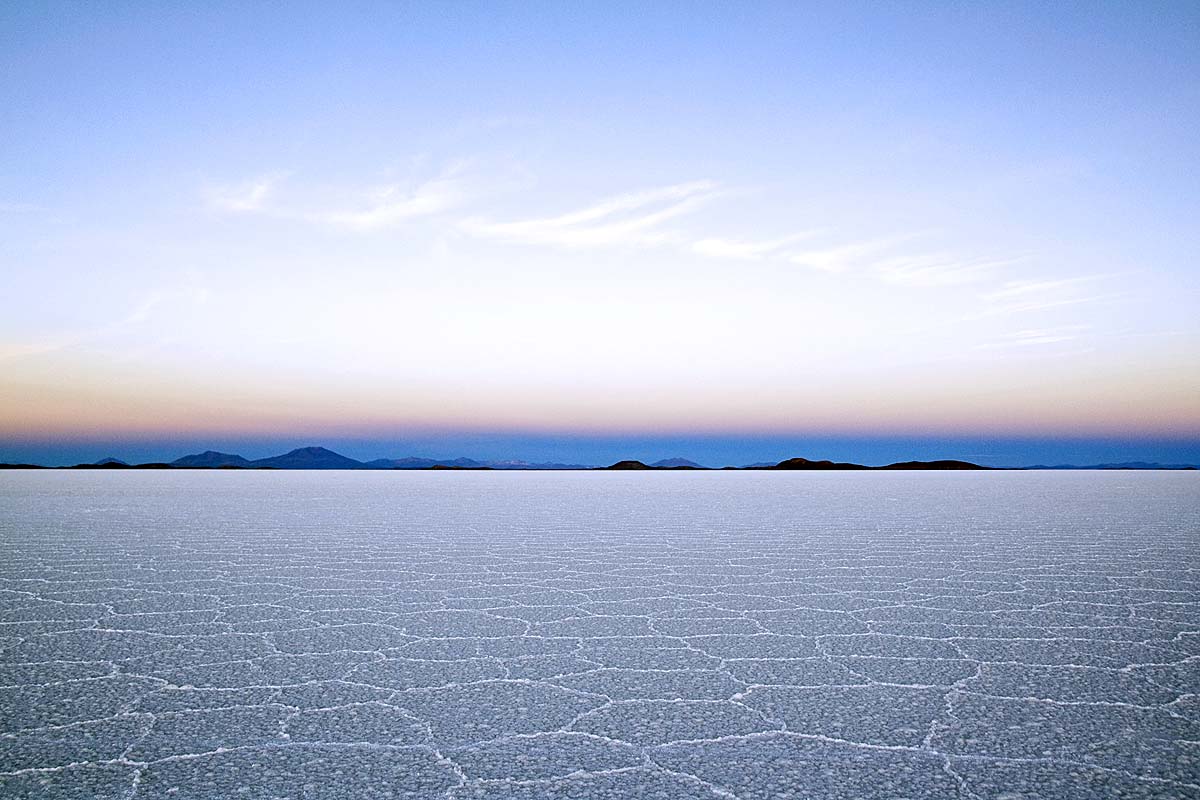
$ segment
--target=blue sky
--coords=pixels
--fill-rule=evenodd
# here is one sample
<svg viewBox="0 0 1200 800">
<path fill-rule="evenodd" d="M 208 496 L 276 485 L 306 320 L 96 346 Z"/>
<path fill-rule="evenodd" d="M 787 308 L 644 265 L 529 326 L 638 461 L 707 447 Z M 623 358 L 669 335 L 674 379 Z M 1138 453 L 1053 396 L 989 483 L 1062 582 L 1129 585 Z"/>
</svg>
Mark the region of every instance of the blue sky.
<svg viewBox="0 0 1200 800">
<path fill-rule="evenodd" d="M 1026 442 L 1020 456 L 1081 453 L 1127 458 L 1150 452 L 1200 454 L 1200 274 L 1194 258 L 1200 244 L 1200 8 L 1193 4 L 348 4 L 85 5 L 44 3 L 0 9 L 0 399 L 0 454 L 75 454 L 76 443 L 223 442 L 375 442 L 391 456 L 439 447 L 513 448 L 512 457 L 561 457 L 650 441 L 744 461 L 768 442 L 821 442 L 886 458 L 892 442 Z"/>
</svg>

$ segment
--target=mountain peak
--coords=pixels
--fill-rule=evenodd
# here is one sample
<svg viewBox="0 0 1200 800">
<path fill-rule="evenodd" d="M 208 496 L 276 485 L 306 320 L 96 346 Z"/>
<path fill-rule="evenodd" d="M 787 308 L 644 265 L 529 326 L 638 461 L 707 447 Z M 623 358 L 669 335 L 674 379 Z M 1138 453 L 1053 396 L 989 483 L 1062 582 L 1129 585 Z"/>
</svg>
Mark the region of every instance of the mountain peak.
<svg viewBox="0 0 1200 800">
<path fill-rule="evenodd" d="M 833 462 L 829 460 L 821 460 L 815 461 L 800 457 L 796 457 L 782 461 L 766 469 L 793 470 L 852 470 L 867 469 L 867 467 L 857 464 L 841 462 Z"/>
<path fill-rule="evenodd" d="M 704 469 L 705 467 L 698 463 L 682 457 L 674 457 L 653 462 L 650 466 L 658 468 L 677 468 L 682 467 Z"/>
<path fill-rule="evenodd" d="M 193 468 L 246 467 L 250 465 L 250 461 L 239 455 L 208 450 L 201 453 L 186 455 L 170 463 L 174 467 Z"/>
<path fill-rule="evenodd" d="M 323 447 L 311 446 L 295 449 L 283 455 L 255 460 L 249 464 L 257 468 L 292 469 L 361 469 L 367 466 L 364 463 L 347 457 Z"/>
</svg>

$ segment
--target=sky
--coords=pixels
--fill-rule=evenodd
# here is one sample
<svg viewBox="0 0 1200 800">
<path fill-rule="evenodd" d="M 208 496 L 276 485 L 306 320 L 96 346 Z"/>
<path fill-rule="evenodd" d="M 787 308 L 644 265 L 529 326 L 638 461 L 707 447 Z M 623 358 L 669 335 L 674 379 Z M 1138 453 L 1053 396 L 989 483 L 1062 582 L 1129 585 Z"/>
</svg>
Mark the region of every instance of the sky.
<svg viewBox="0 0 1200 800">
<path fill-rule="evenodd" d="M 1200 5 L 1193 3 L 628 3 L 81 4 L 44 2 L 0 7 L 0 460 L 82 460 L 114 453 L 166 459 L 211 444 L 257 456 L 304 444 L 340 444 L 359 457 L 418 455 L 561 460 L 681 456 L 733 463 L 801 455 L 837 458 L 967 457 L 1008 464 L 1045 460 L 1200 459 Z"/>
</svg>

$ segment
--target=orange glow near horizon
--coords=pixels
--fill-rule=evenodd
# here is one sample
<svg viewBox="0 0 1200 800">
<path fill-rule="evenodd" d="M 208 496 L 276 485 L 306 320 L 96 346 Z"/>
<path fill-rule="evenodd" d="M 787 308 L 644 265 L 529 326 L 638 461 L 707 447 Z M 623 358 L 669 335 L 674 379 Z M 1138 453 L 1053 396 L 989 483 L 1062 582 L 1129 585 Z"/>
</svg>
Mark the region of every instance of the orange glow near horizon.
<svg viewBox="0 0 1200 800">
<path fill-rule="evenodd" d="M 843 375 L 819 385 L 709 384 L 698 388 L 662 382 L 600 390 L 592 386 L 483 384 L 468 392 L 452 385 L 324 385 L 317 379 L 277 381 L 229 372 L 220 380 L 190 376 L 168 381 L 161 372 L 79 370 L 6 386 L 0 397 L 0 436 L 10 439 L 65 436 L 292 435 L 299 431 L 336 436 L 372 436 L 393 430 L 462 430 L 586 434 L 761 434 L 808 432 L 833 434 L 948 435 L 1071 435 L 1192 436 L 1200 434 L 1200 383 L 1192 373 L 1144 364 L 1116 374 L 1077 369 L 1000 376 L 993 371 L 962 369 L 946 375 L 932 369 L 867 376 Z M 79 381 L 80 372 L 89 372 L 89 381 Z"/>
</svg>

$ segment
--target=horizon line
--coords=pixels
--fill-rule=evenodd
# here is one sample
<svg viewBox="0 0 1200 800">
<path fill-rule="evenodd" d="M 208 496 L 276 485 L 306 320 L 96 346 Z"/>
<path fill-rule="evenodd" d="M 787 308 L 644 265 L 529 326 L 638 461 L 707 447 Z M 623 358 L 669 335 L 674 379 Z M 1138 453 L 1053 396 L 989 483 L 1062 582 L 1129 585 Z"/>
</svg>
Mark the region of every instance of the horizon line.
<svg viewBox="0 0 1200 800">
<path fill-rule="evenodd" d="M 684 470 L 710 470 L 777 469 L 790 462 L 820 465 L 815 469 L 888 469 L 912 465 L 916 469 L 929 469 L 931 464 L 954 464 L 950 469 L 970 468 L 996 470 L 1047 469 L 1077 468 L 1084 469 L 1152 469 L 1181 470 L 1198 469 L 1196 464 L 1171 464 L 1137 459 L 1082 465 L 1062 463 L 1052 464 L 1000 465 L 976 463 L 958 459 L 905 459 L 884 464 L 862 464 L 793 456 L 779 461 L 758 461 L 739 465 L 709 466 L 681 456 L 666 457 L 649 463 L 639 459 L 621 459 L 609 465 L 550 461 L 532 462 L 521 459 L 474 459 L 469 457 L 439 458 L 416 456 L 362 460 L 349 457 L 321 445 L 306 445 L 272 456 L 248 459 L 238 454 L 209 449 L 198 453 L 187 453 L 170 461 L 129 462 L 110 455 L 93 462 L 51 465 L 28 462 L 0 461 L 0 469 L 169 469 L 326 470 L 409 471 L 434 470 L 555 471 L 577 471 L 619 469 Z M 305 457 L 333 459 L 337 466 L 278 466 L 263 462 L 278 462 L 289 457 Z M 207 457 L 207 463 L 197 462 Z"/>
</svg>

